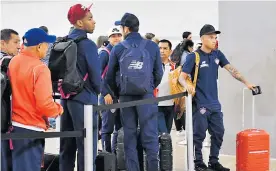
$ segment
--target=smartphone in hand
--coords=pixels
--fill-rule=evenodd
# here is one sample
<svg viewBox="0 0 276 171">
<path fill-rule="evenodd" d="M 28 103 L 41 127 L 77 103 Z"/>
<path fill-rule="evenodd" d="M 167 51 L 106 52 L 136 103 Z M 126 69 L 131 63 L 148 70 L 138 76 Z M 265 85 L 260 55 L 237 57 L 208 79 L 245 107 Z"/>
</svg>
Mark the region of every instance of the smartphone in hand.
<svg viewBox="0 0 276 171">
<path fill-rule="evenodd" d="M 262 93 L 260 86 L 256 86 L 256 88 L 255 86 L 253 91 L 252 89 L 252 94 L 255 95 L 263 94 Z"/>
</svg>

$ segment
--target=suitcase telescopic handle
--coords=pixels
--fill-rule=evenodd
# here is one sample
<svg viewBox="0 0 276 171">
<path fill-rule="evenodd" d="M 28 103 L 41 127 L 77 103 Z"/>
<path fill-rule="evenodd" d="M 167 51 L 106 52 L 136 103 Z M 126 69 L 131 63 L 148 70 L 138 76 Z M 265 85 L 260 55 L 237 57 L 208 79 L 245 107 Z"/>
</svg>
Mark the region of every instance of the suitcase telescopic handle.
<svg viewBox="0 0 276 171">
<path fill-rule="evenodd" d="M 251 91 L 251 90 L 247 88 L 243 88 L 243 92 L 242 107 L 242 126 L 243 130 L 245 126 L 245 91 L 247 90 Z M 252 96 L 252 127 L 255 128 L 255 96 Z"/>
</svg>

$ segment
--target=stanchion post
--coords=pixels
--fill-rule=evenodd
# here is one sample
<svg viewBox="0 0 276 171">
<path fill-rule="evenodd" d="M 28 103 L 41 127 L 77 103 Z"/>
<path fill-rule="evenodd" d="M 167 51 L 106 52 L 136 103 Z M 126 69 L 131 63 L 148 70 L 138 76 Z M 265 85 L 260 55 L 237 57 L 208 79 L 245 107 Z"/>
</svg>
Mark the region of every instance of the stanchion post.
<svg viewBox="0 0 276 171">
<path fill-rule="evenodd" d="M 189 93 L 187 98 L 186 96 L 186 112 L 187 124 L 187 135 L 188 133 L 187 140 L 187 144 L 188 158 L 187 156 L 188 164 L 188 171 L 194 171 L 194 165 L 193 148 L 193 127 L 192 110 L 192 95 L 190 94 Z"/>
<path fill-rule="evenodd" d="M 61 116 L 59 116 L 55 119 L 56 125 L 56 130 L 55 128 L 56 132 L 61 132 Z M 56 146 L 58 153 L 60 150 L 60 138 L 58 138 L 56 142 Z M 56 102 L 60 104 L 60 99 L 56 99 Z"/>
<path fill-rule="evenodd" d="M 91 105 L 85 105 L 84 108 L 84 126 L 85 130 L 84 145 L 84 155 L 85 171 L 93 171 L 94 166 L 93 153 L 93 106 Z"/>
</svg>

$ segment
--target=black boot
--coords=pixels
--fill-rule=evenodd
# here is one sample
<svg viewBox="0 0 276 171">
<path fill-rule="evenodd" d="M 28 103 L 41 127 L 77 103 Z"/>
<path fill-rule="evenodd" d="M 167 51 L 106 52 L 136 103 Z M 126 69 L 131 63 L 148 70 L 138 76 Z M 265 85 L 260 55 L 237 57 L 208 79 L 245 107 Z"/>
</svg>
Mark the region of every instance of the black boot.
<svg viewBox="0 0 276 171">
<path fill-rule="evenodd" d="M 220 163 L 209 163 L 208 166 L 208 168 L 213 170 L 216 171 L 230 171 L 230 169 L 228 168 L 223 167 Z"/>
</svg>

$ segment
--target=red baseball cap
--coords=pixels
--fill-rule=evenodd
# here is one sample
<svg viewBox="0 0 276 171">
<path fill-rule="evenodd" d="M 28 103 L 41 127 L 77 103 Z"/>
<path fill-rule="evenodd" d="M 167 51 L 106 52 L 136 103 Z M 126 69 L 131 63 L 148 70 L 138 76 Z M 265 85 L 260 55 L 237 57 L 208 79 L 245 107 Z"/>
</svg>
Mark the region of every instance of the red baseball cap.
<svg viewBox="0 0 276 171">
<path fill-rule="evenodd" d="M 68 20 L 69 20 L 71 24 L 74 24 L 78 21 L 76 20 L 80 20 L 85 17 L 86 13 L 90 11 L 90 9 L 93 4 L 89 5 L 91 6 L 86 7 L 80 4 L 77 4 L 71 7 L 70 8 L 68 12 L 68 16 L 67 14 Z"/>
</svg>

